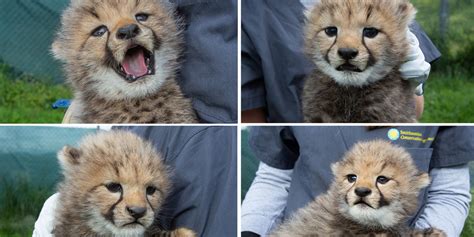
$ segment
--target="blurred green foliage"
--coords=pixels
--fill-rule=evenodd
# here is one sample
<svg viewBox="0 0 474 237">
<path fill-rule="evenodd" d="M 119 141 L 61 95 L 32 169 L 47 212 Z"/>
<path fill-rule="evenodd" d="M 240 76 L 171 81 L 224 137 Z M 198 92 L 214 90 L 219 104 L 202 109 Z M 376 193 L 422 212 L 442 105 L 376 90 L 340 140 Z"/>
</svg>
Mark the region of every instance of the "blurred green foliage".
<svg viewBox="0 0 474 237">
<path fill-rule="evenodd" d="M 4 64 L 0 64 L 0 122 L 5 123 L 61 123 L 64 114 L 64 110 L 53 110 L 51 106 L 57 99 L 66 98 L 71 98 L 72 94 L 68 88 L 64 85 L 58 85 L 53 83 L 51 79 L 40 78 L 16 72 L 10 67 Z"/>
<path fill-rule="evenodd" d="M 26 176 L 22 176 L 20 177 L 15 177 L 15 180 L 4 178 L 0 179 L 0 237 L 17 237 L 31 236 L 34 226 L 34 224 L 37 218 L 45 200 L 52 194 L 52 191 L 42 187 L 32 186 Z"/>
<path fill-rule="evenodd" d="M 433 72 L 440 72 L 453 77 L 463 74 L 467 74 L 467 78 L 472 80 L 474 72 L 473 61 L 474 63 L 474 24 L 472 24 L 474 13 L 474 0 L 449 0 L 449 9 L 448 32 L 444 39 L 441 35 L 440 28 L 440 18 L 439 16 L 440 0 L 411 0 L 418 10 L 417 21 L 422 25 L 424 29 L 435 44 L 442 53 L 442 58 L 433 65 Z"/>
<path fill-rule="evenodd" d="M 474 122 L 474 80 L 472 80 L 465 74 L 454 76 L 438 72 L 433 72 L 430 77 L 429 81 L 425 86 L 425 109 L 422 117 L 420 121 L 426 123 L 459 123 Z"/>
</svg>

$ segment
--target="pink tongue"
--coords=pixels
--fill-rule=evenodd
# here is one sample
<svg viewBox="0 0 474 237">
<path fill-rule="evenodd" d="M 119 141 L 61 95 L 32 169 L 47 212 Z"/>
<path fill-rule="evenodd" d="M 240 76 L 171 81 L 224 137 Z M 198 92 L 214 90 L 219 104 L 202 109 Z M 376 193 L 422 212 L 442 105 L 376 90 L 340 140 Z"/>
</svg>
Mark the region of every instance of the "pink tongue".
<svg viewBox="0 0 474 237">
<path fill-rule="evenodd" d="M 129 75 L 131 75 L 136 77 L 140 77 L 146 75 L 148 71 L 148 69 L 145 62 L 144 50 L 139 47 L 135 47 L 137 48 L 131 49 L 128 51 L 122 64 L 123 67 L 125 72 Z"/>
</svg>

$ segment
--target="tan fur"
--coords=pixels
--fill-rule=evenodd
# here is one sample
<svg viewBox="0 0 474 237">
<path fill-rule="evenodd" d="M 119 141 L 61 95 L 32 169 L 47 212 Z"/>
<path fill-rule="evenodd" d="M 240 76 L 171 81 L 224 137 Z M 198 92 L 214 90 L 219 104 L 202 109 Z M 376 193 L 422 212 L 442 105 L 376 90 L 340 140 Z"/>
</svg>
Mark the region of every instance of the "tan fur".
<svg viewBox="0 0 474 237">
<path fill-rule="evenodd" d="M 77 148 L 66 146 L 57 154 L 63 170 L 64 179 L 59 186 L 60 197 L 55 220 L 54 236 L 144 236 L 147 229 L 153 232 L 147 231 L 147 236 L 191 236 L 192 231 L 181 228 L 171 232 L 161 230 L 152 224 L 170 189 L 169 175 L 166 166 L 162 163 L 160 155 L 156 153 L 152 144 L 143 140 L 130 132 L 122 131 L 111 131 L 90 135 L 83 140 Z M 143 216 L 138 218 L 133 217 L 128 208 L 134 207 L 145 208 L 146 210 Z M 120 184 L 121 190 L 114 192 L 107 187 L 113 183 Z M 151 186 L 157 189 L 152 193 L 146 193 Z M 141 224 L 128 224 L 138 221 Z"/>
<path fill-rule="evenodd" d="M 369 122 L 373 123 L 386 122 L 416 122 L 414 92 L 408 81 L 403 80 L 398 71 L 399 67 L 404 61 L 409 47 L 407 37 L 408 26 L 414 18 L 416 11 L 412 4 L 407 0 L 322 0 L 309 14 L 305 30 L 305 51 L 312 61 L 316 64 L 317 68 L 306 80 L 303 92 L 303 110 L 305 122 Z M 345 59 L 337 52 L 343 48 L 356 50 L 358 55 L 353 58 Z M 363 33 L 366 28 L 376 28 L 379 32 L 374 38 L 364 37 Z M 337 27 L 337 35 L 333 36 L 328 35 L 326 31 L 327 27 Z M 358 72 L 343 69 L 339 67 L 348 63 L 357 68 Z"/>
<path fill-rule="evenodd" d="M 72 115 L 74 121 L 89 123 L 193 123 L 198 121 L 189 99 L 185 98 L 176 81 L 176 74 L 180 64 L 179 59 L 183 46 L 183 39 L 176 20 L 170 10 L 164 6 L 160 0 L 84 0 L 82 1 L 73 1 L 63 14 L 61 28 L 53 45 L 52 50 L 55 57 L 63 61 L 68 81 L 71 85 L 75 95 L 74 102 L 79 110 Z M 132 82 L 118 73 L 117 69 L 124 59 L 127 51 L 133 45 L 138 45 L 153 53 L 155 63 L 154 74 L 145 76 Z M 139 28 L 139 34 L 131 39 L 120 39 L 117 34 L 118 28 L 135 23 Z M 101 25 L 107 26 L 107 32 L 98 38 L 91 35 Z M 136 19 L 136 14 L 145 13 L 150 15 L 146 21 L 141 22 Z"/>
<path fill-rule="evenodd" d="M 332 236 L 445 236 L 444 232 L 435 229 L 425 230 L 410 230 L 406 225 L 406 220 L 416 212 L 418 202 L 417 198 L 420 190 L 428 185 L 430 181 L 427 173 L 422 173 L 417 170 L 410 155 L 405 150 L 386 141 L 378 140 L 358 143 L 346 153 L 343 159 L 332 166 L 334 179 L 328 192 L 318 197 L 305 207 L 300 209 L 271 235 L 276 237 L 303 236 L 323 237 Z M 355 193 L 356 188 L 367 188 L 371 190 L 370 194 L 364 197 L 360 197 Z M 381 176 L 388 177 L 389 181 L 383 184 L 376 180 Z M 357 179 L 353 182 L 349 182 L 348 175 L 356 175 Z M 361 200 L 367 204 L 359 204 Z"/>
</svg>

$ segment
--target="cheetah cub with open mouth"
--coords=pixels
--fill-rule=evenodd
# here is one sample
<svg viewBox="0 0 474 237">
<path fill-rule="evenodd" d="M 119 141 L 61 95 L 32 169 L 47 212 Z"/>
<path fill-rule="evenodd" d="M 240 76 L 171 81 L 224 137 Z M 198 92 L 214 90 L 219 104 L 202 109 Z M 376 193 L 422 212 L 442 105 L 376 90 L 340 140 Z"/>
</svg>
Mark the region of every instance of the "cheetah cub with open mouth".
<svg viewBox="0 0 474 237">
<path fill-rule="evenodd" d="M 74 0 L 62 15 L 62 23 L 52 48 L 54 56 L 63 62 L 67 78 L 74 91 L 74 100 L 67 117 L 73 123 L 197 123 L 198 120 L 189 99 L 184 96 L 176 80 L 183 48 L 183 39 L 173 12 L 170 8 L 164 5 L 164 1 L 151 0 Z"/>
</svg>

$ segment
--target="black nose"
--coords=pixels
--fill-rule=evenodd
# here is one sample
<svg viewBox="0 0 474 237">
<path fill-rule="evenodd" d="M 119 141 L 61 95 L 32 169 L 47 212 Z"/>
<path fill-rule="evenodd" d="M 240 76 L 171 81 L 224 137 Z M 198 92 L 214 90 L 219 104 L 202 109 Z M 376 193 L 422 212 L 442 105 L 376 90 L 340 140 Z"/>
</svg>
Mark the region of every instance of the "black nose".
<svg viewBox="0 0 474 237">
<path fill-rule="evenodd" d="M 142 207 L 127 207 L 127 211 L 128 211 L 130 215 L 136 219 L 138 219 L 144 216 L 146 212 L 146 208 Z"/>
<path fill-rule="evenodd" d="M 362 187 L 360 188 L 356 188 L 355 191 L 356 195 L 360 197 L 365 197 L 369 195 L 370 193 L 371 195 L 371 190 L 368 188 Z"/>
<path fill-rule="evenodd" d="M 139 26 L 135 24 L 131 24 L 126 26 L 125 26 L 118 29 L 117 36 L 118 39 L 125 40 L 131 39 L 137 36 L 140 32 Z"/>
<path fill-rule="evenodd" d="M 354 59 L 358 54 L 358 50 L 353 48 L 340 48 L 338 51 L 339 56 L 346 60 Z"/>
</svg>

